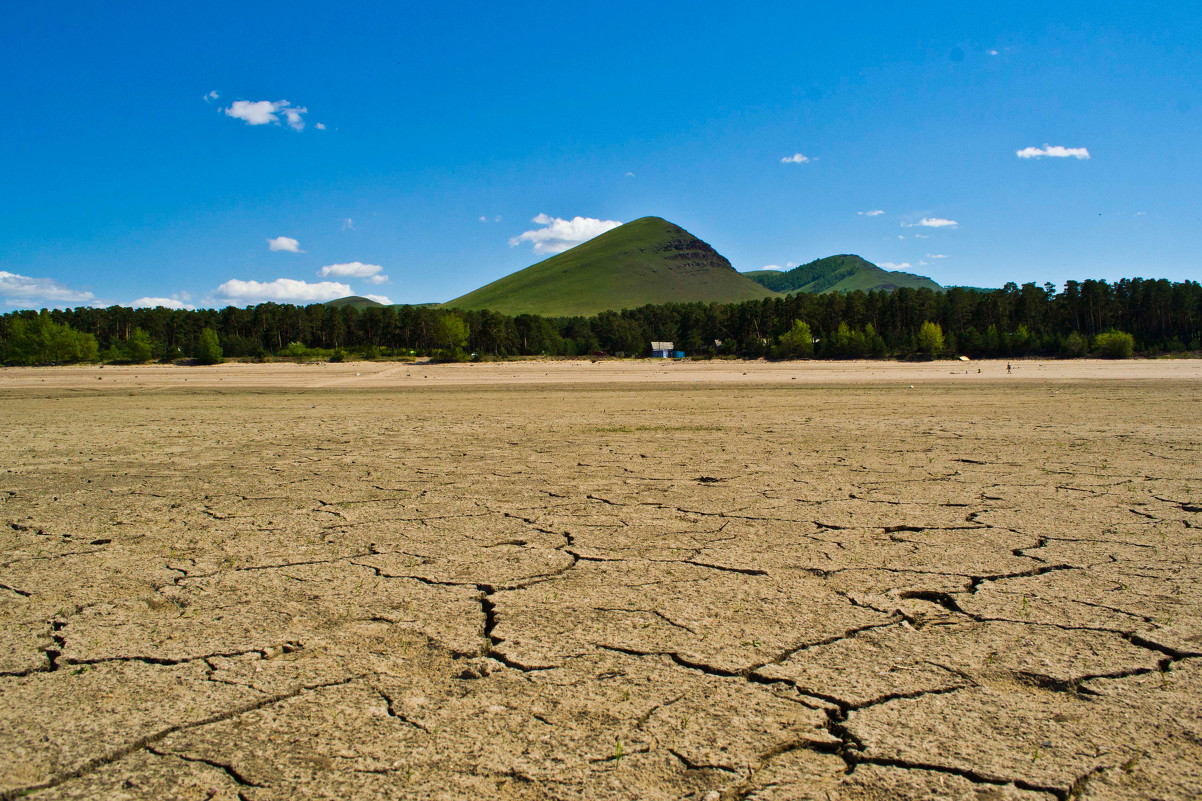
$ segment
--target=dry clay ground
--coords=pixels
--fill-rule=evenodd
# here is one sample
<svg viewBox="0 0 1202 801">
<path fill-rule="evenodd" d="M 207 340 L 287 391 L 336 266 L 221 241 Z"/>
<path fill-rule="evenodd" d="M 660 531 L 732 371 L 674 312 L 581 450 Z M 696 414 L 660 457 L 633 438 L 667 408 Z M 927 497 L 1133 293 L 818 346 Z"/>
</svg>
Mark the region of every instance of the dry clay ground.
<svg viewBox="0 0 1202 801">
<path fill-rule="evenodd" d="M 429 385 L 305 388 L 210 382 L 202 386 L 62 382 L 52 387 L 0 385 L 0 795 L 40 798 L 906 798 L 1023 799 L 1184 798 L 1202 795 L 1202 408 L 1195 364 L 1185 379 L 1056 381 L 1055 370 L 1015 383 L 758 383 L 754 366 L 741 382 Z"/>
</svg>

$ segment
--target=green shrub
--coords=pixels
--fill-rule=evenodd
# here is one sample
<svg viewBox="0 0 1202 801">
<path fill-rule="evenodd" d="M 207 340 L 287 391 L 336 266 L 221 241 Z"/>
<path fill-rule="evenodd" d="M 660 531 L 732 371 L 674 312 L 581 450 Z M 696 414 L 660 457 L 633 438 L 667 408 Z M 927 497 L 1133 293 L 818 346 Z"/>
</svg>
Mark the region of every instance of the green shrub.
<svg viewBox="0 0 1202 801">
<path fill-rule="evenodd" d="M 221 363 L 223 354 L 217 334 L 212 328 L 206 328 L 201 331 L 199 338 L 196 355 L 199 362 L 208 365 Z"/>
<path fill-rule="evenodd" d="M 1134 339 L 1131 334 L 1115 330 L 1111 330 L 1098 335 L 1094 338 L 1094 349 L 1098 351 L 1106 358 L 1130 358 L 1134 350 Z"/>
<path fill-rule="evenodd" d="M 808 324 L 801 320 L 796 320 L 789 332 L 781 336 L 775 349 L 773 355 L 779 358 L 790 359 L 809 358 L 814 354 L 814 345 L 812 333 Z"/>
<path fill-rule="evenodd" d="M 940 325 L 930 321 L 923 323 L 915 337 L 915 346 L 919 354 L 926 358 L 934 358 L 943 353 L 945 346 L 945 337 Z"/>
<path fill-rule="evenodd" d="M 1060 341 L 1060 353 L 1066 357 L 1077 358 L 1085 355 L 1088 348 L 1088 344 L 1085 338 L 1079 333 L 1074 331 Z"/>
</svg>

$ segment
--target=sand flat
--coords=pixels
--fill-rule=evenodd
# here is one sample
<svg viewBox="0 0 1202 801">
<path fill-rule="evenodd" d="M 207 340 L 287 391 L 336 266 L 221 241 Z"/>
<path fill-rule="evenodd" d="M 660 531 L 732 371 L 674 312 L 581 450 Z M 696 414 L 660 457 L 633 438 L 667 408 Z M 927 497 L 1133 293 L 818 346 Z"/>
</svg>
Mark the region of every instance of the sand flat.
<svg viewBox="0 0 1202 801">
<path fill-rule="evenodd" d="M 0 369 L 0 754 L 2 797 L 425 798 L 1194 798 L 1202 788 L 1202 363 L 1186 360 L 1012 362 L 877 363 L 659 362 L 598 360 L 446 365 L 378 363 Z"/>
</svg>

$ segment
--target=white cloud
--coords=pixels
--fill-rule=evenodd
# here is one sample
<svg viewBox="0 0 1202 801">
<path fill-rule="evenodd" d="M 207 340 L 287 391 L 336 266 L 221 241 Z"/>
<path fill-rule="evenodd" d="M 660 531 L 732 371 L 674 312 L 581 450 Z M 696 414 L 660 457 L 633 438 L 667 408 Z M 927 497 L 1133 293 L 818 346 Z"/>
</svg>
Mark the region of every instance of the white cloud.
<svg viewBox="0 0 1202 801">
<path fill-rule="evenodd" d="M 242 120 L 249 125 L 255 126 L 269 124 L 280 124 L 279 114 L 283 114 L 289 126 L 297 131 L 302 131 L 305 125 L 302 115 L 309 111 L 306 107 L 294 106 L 286 100 L 276 101 L 253 101 L 237 100 L 223 110 L 226 116 Z"/>
<path fill-rule="evenodd" d="M 888 270 L 902 270 L 911 267 L 911 264 L 907 262 L 898 263 L 886 262 L 881 262 L 879 266 Z"/>
<path fill-rule="evenodd" d="M 375 301 L 382 304 L 387 305 L 392 305 L 392 301 L 386 296 L 373 294 L 368 294 L 361 296 Z"/>
<path fill-rule="evenodd" d="M 861 211 L 857 212 L 858 215 L 865 216 L 873 217 L 878 216 L 885 214 L 884 210 L 877 209 L 867 211 Z"/>
<path fill-rule="evenodd" d="M 318 273 L 318 277 L 328 277 L 357 278 L 364 279 L 373 284 L 381 284 L 389 281 L 389 277 L 382 273 L 383 268 L 379 265 L 367 264 L 358 261 L 354 262 L 335 264 L 323 266 Z"/>
<path fill-rule="evenodd" d="M 780 163 L 802 164 L 810 162 L 812 159 L 800 153 L 796 153 L 791 156 L 783 157 Z"/>
<path fill-rule="evenodd" d="M 1000 52 L 996 49 L 989 49 L 987 52 L 988 55 L 993 56 L 998 56 Z"/>
<path fill-rule="evenodd" d="M 327 129 L 326 125 L 323 123 L 316 123 L 314 127 L 318 130 L 322 130 L 323 131 Z"/>
<path fill-rule="evenodd" d="M 759 269 L 766 270 L 782 271 L 785 269 L 778 265 L 772 264 L 768 264 Z"/>
<path fill-rule="evenodd" d="M 66 304 L 89 304 L 96 299 L 93 293 L 72 288 L 52 279 L 31 277 L 0 270 L 0 296 L 6 305 L 23 306 L 41 306 L 60 307 Z"/>
<path fill-rule="evenodd" d="M 220 95 L 216 90 L 213 90 L 204 95 L 204 99 L 207 104 L 215 100 L 219 99 Z"/>
<path fill-rule="evenodd" d="M 270 238 L 267 240 L 270 251 L 278 252 L 304 253 L 299 248 L 299 243 L 296 239 L 284 236 L 280 236 L 275 238 Z"/>
<path fill-rule="evenodd" d="M 635 177 L 635 173 L 631 172 L 632 171 L 628 171 L 625 173 L 625 177 L 629 177 L 631 178 Z"/>
<path fill-rule="evenodd" d="M 353 294 L 350 286 L 344 283 L 326 281 L 313 283 L 284 278 L 280 278 L 269 282 L 247 281 L 232 279 L 220 284 L 215 293 L 229 302 L 255 303 L 272 301 L 286 303 L 307 303 L 322 302 L 348 296 Z"/>
<path fill-rule="evenodd" d="M 341 226 L 341 230 L 355 230 L 355 227 L 353 219 L 348 217 L 343 220 Z"/>
<path fill-rule="evenodd" d="M 488 218 L 485 216 L 481 215 L 478 219 L 480 222 L 484 223 L 488 222 Z"/>
<path fill-rule="evenodd" d="M 927 239 L 931 238 L 927 235 L 919 234 L 915 234 L 914 233 L 913 238 L 918 239 Z"/>
<path fill-rule="evenodd" d="M 139 309 L 144 308 L 151 309 L 159 307 L 180 310 L 195 310 L 195 306 L 187 304 L 176 298 L 156 297 L 143 297 L 135 300 L 130 304 L 130 308 Z"/>
<path fill-rule="evenodd" d="M 925 257 L 932 259 L 945 259 L 949 257 L 944 254 L 940 254 L 928 253 Z"/>
<path fill-rule="evenodd" d="M 924 217 L 917 223 L 902 223 L 902 227 L 915 227 L 944 228 L 955 228 L 959 225 L 957 221 L 948 219 L 932 217 Z"/>
<path fill-rule="evenodd" d="M 527 231 L 509 240 L 510 247 L 515 247 L 526 241 L 533 243 L 533 252 L 537 254 L 556 254 L 567 250 L 621 225 L 619 221 L 591 218 L 575 217 L 570 220 L 552 217 L 541 213 L 531 220 L 543 228 Z"/>
<path fill-rule="evenodd" d="M 1029 147 L 1016 151 L 1016 155 L 1022 159 L 1036 159 L 1045 157 L 1058 158 L 1075 158 L 1079 160 L 1087 160 L 1091 158 L 1088 149 L 1083 147 L 1074 147 L 1052 146 L 1045 144 L 1043 148 Z"/>
<path fill-rule="evenodd" d="M 368 264 L 357 262 L 343 263 L 323 266 L 318 273 L 319 277 L 327 277 L 360 278 L 377 285 L 389 282 L 389 276 L 381 272 L 383 268 L 379 265 Z"/>
</svg>

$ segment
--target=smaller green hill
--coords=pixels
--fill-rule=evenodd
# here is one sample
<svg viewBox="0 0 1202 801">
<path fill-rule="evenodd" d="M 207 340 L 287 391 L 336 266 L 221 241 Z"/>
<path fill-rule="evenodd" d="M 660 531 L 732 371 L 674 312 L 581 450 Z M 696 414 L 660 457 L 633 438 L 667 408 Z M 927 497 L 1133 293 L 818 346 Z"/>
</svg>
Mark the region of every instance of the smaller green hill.
<svg viewBox="0 0 1202 801">
<path fill-rule="evenodd" d="M 818 294 L 832 292 L 872 291 L 877 290 L 891 291 L 902 287 L 915 289 L 926 288 L 937 292 L 944 291 L 941 286 L 929 278 L 905 272 L 885 270 L 856 255 L 845 254 L 822 258 L 787 271 L 765 270 L 751 271 L 743 274 L 772 291 L 784 294 L 803 292 Z"/>
<path fill-rule="evenodd" d="M 339 308 L 348 306 L 352 306 L 358 309 L 373 307 L 381 307 L 385 305 L 374 300 L 360 296 L 350 296 L 329 301 L 323 305 Z"/>
</svg>

